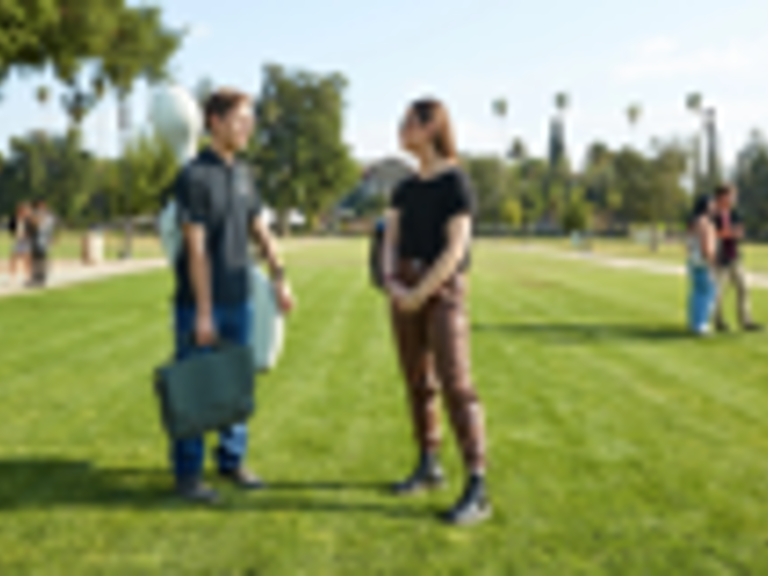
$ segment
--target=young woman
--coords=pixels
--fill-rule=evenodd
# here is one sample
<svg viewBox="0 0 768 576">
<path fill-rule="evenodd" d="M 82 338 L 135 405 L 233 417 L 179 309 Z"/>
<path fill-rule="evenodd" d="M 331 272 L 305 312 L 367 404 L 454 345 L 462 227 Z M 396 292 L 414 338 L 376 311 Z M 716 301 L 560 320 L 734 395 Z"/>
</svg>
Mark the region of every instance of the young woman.
<svg viewBox="0 0 768 576">
<path fill-rule="evenodd" d="M 695 334 L 701 336 L 709 335 L 711 329 L 710 322 L 717 296 L 717 290 L 713 272 L 716 261 L 717 247 L 717 234 L 713 220 L 714 204 L 712 198 L 706 196 L 697 199 L 689 223 L 688 254 L 688 264 L 690 283 L 689 306 L 688 304 L 689 329 Z"/>
<path fill-rule="evenodd" d="M 398 495 L 408 495 L 441 486 L 444 478 L 437 458 L 440 440 L 438 399 L 442 393 L 466 468 L 467 480 L 463 495 L 444 518 L 455 525 L 473 523 L 489 518 L 491 510 L 486 493 L 486 441 L 484 414 L 470 376 L 469 327 L 465 305 L 466 273 L 469 267 L 474 195 L 466 176 L 459 167 L 455 142 L 447 109 L 438 101 L 425 98 L 412 104 L 401 126 L 401 146 L 419 161 L 419 173 L 401 184 L 396 190 L 387 214 L 382 265 L 385 289 L 390 299 L 393 325 L 402 370 L 407 384 L 415 437 L 422 454 L 413 474 L 394 488 Z"/>
<path fill-rule="evenodd" d="M 20 268 L 22 279 L 26 279 L 29 277 L 31 268 L 31 244 L 29 238 L 29 231 L 30 221 L 32 214 L 31 205 L 24 203 L 18 206 L 14 219 L 14 225 L 12 231 L 13 239 L 13 243 L 9 266 L 9 273 L 11 281 L 14 281 Z"/>
</svg>

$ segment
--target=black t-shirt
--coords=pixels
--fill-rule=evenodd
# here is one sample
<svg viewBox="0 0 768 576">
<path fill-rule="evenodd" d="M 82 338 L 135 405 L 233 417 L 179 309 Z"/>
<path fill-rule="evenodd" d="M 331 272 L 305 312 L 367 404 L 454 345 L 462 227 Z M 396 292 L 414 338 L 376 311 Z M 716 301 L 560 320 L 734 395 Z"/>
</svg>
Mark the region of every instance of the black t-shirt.
<svg viewBox="0 0 768 576">
<path fill-rule="evenodd" d="M 251 264 L 249 250 L 249 241 L 253 220 L 260 216 L 261 206 L 248 166 L 238 163 L 227 165 L 214 151 L 206 150 L 182 170 L 177 180 L 174 192 L 181 224 L 196 224 L 204 227 L 206 234 L 206 249 L 210 267 L 213 306 L 225 307 L 245 304 L 250 298 L 250 276 Z M 175 298 L 178 305 L 195 307 L 194 291 L 190 280 L 188 250 L 185 242 L 175 264 L 176 288 Z"/>
<path fill-rule="evenodd" d="M 728 265 L 736 261 L 740 258 L 740 240 L 737 238 L 725 238 L 719 240 L 718 247 L 718 253 L 717 257 L 719 265 Z M 730 224 L 731 228 L 743 225 L 743 219 L 739 211 L 734 208 L 730 214 Z M 713 218 L 714 223 L 719 233 L 725 229 L 725 223 L 722 214 L 718 213 Z"/>
<path fill-rule="evenodd" d="M 475 207 L 475 195 L 467 175 L 459 169 L 452 169 L 428 180 L 415 176 L 404 181 L 395 191 L 392 198 L 391 207 L 399 212 L 399 232 L 398 257 L 405 259 L 417 259 L 430 266 L 438 260 L 447 247 L 448 241 L 448 225 L 451 219 L 459 215 L 473 216 Z M 469 246 L 466 256 L 461 266 L 461 271 L 466 271 L 470 263 Z"/>
</svg>

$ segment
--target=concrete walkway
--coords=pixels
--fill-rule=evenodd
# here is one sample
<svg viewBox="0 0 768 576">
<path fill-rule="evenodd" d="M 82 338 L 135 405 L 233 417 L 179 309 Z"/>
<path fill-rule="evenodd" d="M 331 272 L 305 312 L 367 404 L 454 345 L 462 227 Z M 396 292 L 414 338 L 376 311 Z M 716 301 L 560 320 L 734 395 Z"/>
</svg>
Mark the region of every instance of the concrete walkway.
<svg viewBox="0 0 768 576">
<path fill-rule="evenodd" d="M 111 278 L 164 269 L 169 266 L 166 260 L 162 258 L 140 259 L 123 261 L 115 260 L 109 261 L 97 266 L 86 266 L 77 261 L 56 260 L 53 264 L 47 290 L 56 289 L 84 283 L 94 282 Z M 0 264 L 0 298 L 40 293 L 39 290 L 32 290 L 24 286 L 22 280 L 11 281 L 3 264 Z M 343 242 L 343 240 L 332 239 L 328 240 L 310 239 L 292 239 L 288 245 L 284 245 L 281 251 L 285 253 L 307 248 L 312 246 L 325 245 L 329 242 Z"/>
<path fill-rule="evenodd" d="M 587 262 L 592 264 L 615 269 L 621 269 L 636 270 L 654 274 L 682 276 L 687 274 L 686 266 L 667 263 L 637 258 L 624 258 L 589 252 L 581 252 L 562 250 L 533 245 L 514 248 L 523 252 L 533 252 L 555 258 L 567 260 Z M 751 288 L 768 289 L 768 274 L 747 273 L 747 282 Z"/>
<path fill-rule="evenodd" d="M 71 261 L 57 261 L 53 264 L 47 290 L 61 288 L 84 283 L 94 282 L 114 277 L 123 276 L 162 269 L 168 266 L 167 262 L 162 259 L 138 259 L 123 261 L 112 261 L 96 266 L 87 266 Z M 34 294 L 39 290 L 31 290 L 25 287 L 21 281 L 17 279 L 12 282 L 4 270 L 0 275 L 0 298 L 25 294 Z"/>
</svg>

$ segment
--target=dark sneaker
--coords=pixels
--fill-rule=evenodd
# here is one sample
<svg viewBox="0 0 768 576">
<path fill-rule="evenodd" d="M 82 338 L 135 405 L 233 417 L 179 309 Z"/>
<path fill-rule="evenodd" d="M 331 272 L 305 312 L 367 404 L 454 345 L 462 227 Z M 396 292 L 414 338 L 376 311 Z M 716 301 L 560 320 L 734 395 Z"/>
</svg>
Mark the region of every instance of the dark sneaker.
<svg viewBox="0 0 768 576">
<path fill-rule="evenodd" d="M 247 491 L 254 491 L 264 489 L 266 486 L 264 482 L 257 476 L 243 468 L 239 468 L 231 471 L 223 471 L 219 474 L 221 478 L 230 482 L 240 489 Z"/>
<path fill-rule="evenodd" d="M 486 496 L 485 480 L 484 476 L 476 475 L 472 475 L 469 479 L 463 495 L 452 509 L 443 515 L 444 521 L 451 525 L 462 526 L 477 524 L 490 518 L 492 514 L 492 508 Z"/>
<path fill-rule="evenodd" d="M 760 332 L 764 331 L 764 327 L 758 323 L 750 322 L 743 326 L 744 331 L 751 332 Z"/>
<path fill-rule="evenodd" d="M 214 490 L 208 487 L 200 481 L 194 481 L 177 483 L 176 492 L 179 497 L 187 501 L 192 503 L 212 505 L 217 504 L 220 500 L 218 493 Z"/>
<path fill-rule="evenodd" d="M 715 323 L 715 327 L 716 331 L 722 333 L 726 333 L 730 332 L 730 328 L 728 324 L 724 322 L 720 321 L 722 322 L 717 322 Z"/>
<path fill-rule="evenodd" d="M 430 469 L 420 468 L 411 476 L 405 480 L 393 486 L 393 491 L 396 496 L 409 496 L 418 494 L 427 491 L 437 490 L 443 486 L 445 482 L 444 474 L 439 467 L 434 467 Z"/>
<path fill-rule="evenodd" d="M 450 525 L 459 526 L 465 526 L 477 524 L 487 520 L 492 516 L 492 507 L 486 498 L 482 496 L 476 497 L 464 497 L 450 510 L 443 515 L 443 520 Z"/>
</svg>

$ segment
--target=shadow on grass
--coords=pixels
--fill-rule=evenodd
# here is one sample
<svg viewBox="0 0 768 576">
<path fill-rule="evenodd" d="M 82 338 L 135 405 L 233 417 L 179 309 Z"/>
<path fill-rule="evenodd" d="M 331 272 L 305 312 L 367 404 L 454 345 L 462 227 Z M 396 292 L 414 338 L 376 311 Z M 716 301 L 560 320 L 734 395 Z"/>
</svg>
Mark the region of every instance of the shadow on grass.
<svg viewBox="0 0 768 576">
<path fill-rule="evenodd" d="M 172 494 L 170 476 L 166 470 L 136 469 L 99 469 L 86 462 L 60 459 L 20 459 L 0 461 L 0 512 L 14 510 L 84 508 L 123 509 L 152 512 L 172 509 L 198 511 L 200 507 L 184 504 Z M 209 510 L 225 513 L 236 512 L 277 512 L 379 515 L 396 519 L 429 517 L 435 515 L 435 510 L 404 505 L 403 501 L 393 500 L 392 506 L 369 502 L 329 501 L 317 499 L 317 492 L 350 493 L 367 493 L 374 496 L 385 495 L 386 485 L 379 483 L 344 482 L 324 481 L 307 483 L 287 482 L 270 484 L 266 490 L 241 497 L 232 497 L 227 494 L 222 504 Z"/>
<path fill-rule="evenodd" d="M 579 324 L 557 323 L 527 323 L 485 324 L 481 323 L 471 326 L 474 333 L 505 333 L 510 335 L 539 341 L 545 344 L 566 345 L 593 344 L 628 341 L 636 341 L 664 343 L 676 340 L 693 340 L 692 334 L 680 327 L 616 324 Z"/>
</svg>

